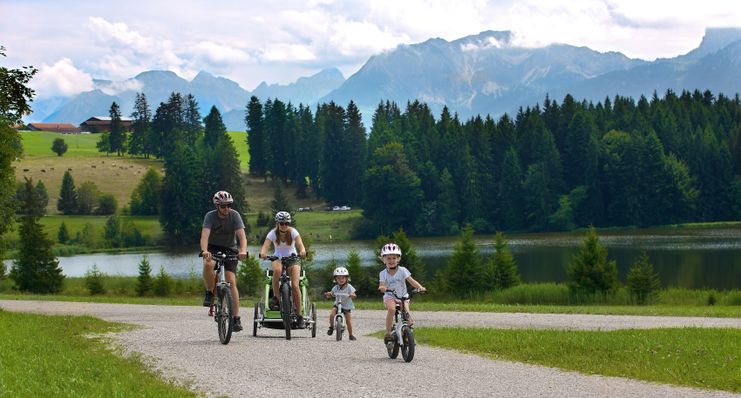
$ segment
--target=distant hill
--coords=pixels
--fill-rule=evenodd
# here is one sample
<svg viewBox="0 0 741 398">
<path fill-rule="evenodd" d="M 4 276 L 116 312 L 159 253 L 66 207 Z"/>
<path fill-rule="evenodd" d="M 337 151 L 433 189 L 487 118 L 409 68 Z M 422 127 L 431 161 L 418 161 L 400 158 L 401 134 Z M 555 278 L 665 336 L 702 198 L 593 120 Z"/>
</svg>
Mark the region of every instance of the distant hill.
<svg viewBox="0 0 741 398">
<path fill-rule="evenodd" d="M 650 96 L 656 91 L 661 96 L 668 88 L 676 91 L 700 89 L 731 96 L 741 91 L 741 28 L 707 29 L 701 45 L 685 55 L 651 62 L 629 58 L 618 52 L 601 52 L 565 44 L 554 44 L 538 48 L 524 48 L 513 43 L 511 31 L 487 31 L 449 42 L 439 38 L 397 48 L 374 55 L 354 74 L 346 80 L 336 68 L 330 68 L 287 85 L 262 83 L 251 93 L 229 79 L 201 72 L 190 82 L 169 71 L 148 71 L 122 82 L 95 80 L 96 89 L 70 98 L 54 98 L 33 103 L 36 113 L 26 120 L 31 121 L 79 123 L 94 115 L 107 115 L 112 101 L 118 102 L 125 116 L 130 115 L 136 92 L 144 92 L 153 111 L 174 91 L 195 96 L 204 117 L 212 106 L 218 107 L 229 130 L 245 132 L 244 111 L 251 95 L 256 95 L 263 101 L 269 98 L 278 98 L 286 102 L 310 104 L 333 101 L 345 106 L 352 99 L 362 111 L 365 125 L 370 126 L 372 113 L 381 101 L 392 100 L 404 107 L 407 101 L 418 99 L 427 103 L 437 115 L 445 105 L 465 119 L 476 114 L 497 116 L 506 112 L 513 113 L 520 107 L 542 103 L 546 95 L 560 102 L 568 92 L 578 100 L 600 101 L 617 94 L 636 98 L 641 95 Z"/>
</svg>

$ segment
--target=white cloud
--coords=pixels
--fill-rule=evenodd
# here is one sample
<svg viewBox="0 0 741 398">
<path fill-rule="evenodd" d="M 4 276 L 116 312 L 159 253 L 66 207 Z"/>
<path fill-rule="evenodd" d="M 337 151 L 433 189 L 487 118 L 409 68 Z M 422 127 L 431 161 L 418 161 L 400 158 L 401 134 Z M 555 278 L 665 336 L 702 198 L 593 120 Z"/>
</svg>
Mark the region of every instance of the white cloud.
<svg viewBox="0 0 741 398">
<path fill-rule="evenodd" d="M 276 62 L 288 62 L 313 61 L 317 59 L 317 57 L 309 46 L 300 44 L 296 44 L 276 43 L 262 50 L 262 58 L 267 61 Z"/>
<path fill-rule="evenodd" d="M 87 73 L 77 68 L 70 59 L 64 58 L 51 65 L 43 64 L 39 67 L 39 71 L 30 82 L 30 86 L 35 90 L 39 98 L 47 98 L 57 96 L 70 96 L 78 94 L 82 92 L 92 90 L 94 85 L 92 77 Z"/>
<path fill-rule="evenodd" d="M 210 41 L 202 41 L 195 44 L 191 50 L 194 57 L 199 58 L 208 63 L 213 64 L 221 64 L 225 63 L 236 64 L 243 64 L 248 62 L 251 58 L 248 53 L 240 49 Z"/>
<path fill-rule="evenodd" d="M 134 79 L 127 79 L 129 80 L 109 83 L 111 84 L 106 84 L 100 87 L 101 91 L 108 95 L 114 96 L 122 92 L 127 91 L 141 91 L 143 87 L 142 83 L 138 80 Z"/>
</svg>

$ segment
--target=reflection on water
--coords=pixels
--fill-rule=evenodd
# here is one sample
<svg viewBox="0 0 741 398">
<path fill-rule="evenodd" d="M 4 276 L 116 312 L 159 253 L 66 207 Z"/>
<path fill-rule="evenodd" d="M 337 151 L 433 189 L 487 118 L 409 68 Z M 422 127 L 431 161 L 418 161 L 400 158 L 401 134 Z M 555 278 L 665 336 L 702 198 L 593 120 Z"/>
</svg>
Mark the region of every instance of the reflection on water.
<svg viewBox="0 0 741 398">
<path fill-rule="evenodd" d="M 627 271 L 642 251 L 646 250 L 664 286 L 694 288 L 741 289 L 741 228 L 719 228 L 714 229 L 656 229 L 624 231 L 600 231 L 600 242 L 608 248 L 609 258 L 617 261 L 620 279 L 624 281 Z M 518 264 L 520 274 L 525 282 L 561 282 L 567 279 L 565 268 L 578 249 L 584 236 L 579 233 L 542 233 L 507 236 L 510 248 Z M 138 265 L 144 254 L 94 254 L 59 258 L 61 266 L 67 276 L 82 276 L 95 263 L 103 273 L 117 275 L 138 275 Z M 373 241 L 355 241 L 338 244 L 316 244 L 312 247 L 315 252 L 314 266 L 323 266 L 333 259 L 343 263 L 351 249 L 356 250 L 364 266 L 382 267 L 375 260 Z M 416 252 L 427 266 L 427 275 L 434 275 L 435 271 L 445 266 L 447 259 L 451 254 L 456 240 L 449 238 L 426 238 L 413 240 Z M 185 276 L 192 272 L 201 275 L 201 259 L 194 253 L 147 253 L 154 275 L 162 266 L 169 273 L 176 276 Z M 475 237 L 480 254 L 489 255 L 494 251 L 493 236 Z M 258 247 L 249 247 L 249 253 L 257 253 Z"/>
</svg>

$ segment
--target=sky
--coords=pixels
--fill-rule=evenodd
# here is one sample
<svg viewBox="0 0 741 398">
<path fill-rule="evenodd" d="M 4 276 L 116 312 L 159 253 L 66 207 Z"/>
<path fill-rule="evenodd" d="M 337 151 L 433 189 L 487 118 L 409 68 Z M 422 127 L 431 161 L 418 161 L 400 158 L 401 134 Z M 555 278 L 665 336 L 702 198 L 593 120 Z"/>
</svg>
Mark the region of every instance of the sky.
<svg viewBox="0 0 741 398">
<path fill-rule="evenodd" d="M 507 0 L 495 1 L 473 0 L 280 0 L 128 0 L 121 2 L 92 0 L 0 0 L 0 45 L 5 47 L 6 58 L 0 57 L 0 66 L 15 68 L 29 64 L 40 70 L 31 83 L 38 98 L 73 95 L 93 88 L 93 78 L 121 82 L 110 89 L 136 86 L 131 78 L 146 70 L 169 70 L 190 81 L 201 70 L 233 80 L 251 92 L 261 82 L 287 84 L 330 67 L 337 67 L 346 78 L 358 70 L 372 55 L 391 50 L 400 45 L 419 43 L 431 38 L 441 38 L 449 41 L 488 30 L 510 30 L 518 46 L 534 47 L 557 43 L 585 46 L 598 51 L 619 51 L 629 57 L 651 60 L 685 54 L 698 46 L 707 27 L 741 27 L 741 2 L 722 0 Z"/>
</svg>

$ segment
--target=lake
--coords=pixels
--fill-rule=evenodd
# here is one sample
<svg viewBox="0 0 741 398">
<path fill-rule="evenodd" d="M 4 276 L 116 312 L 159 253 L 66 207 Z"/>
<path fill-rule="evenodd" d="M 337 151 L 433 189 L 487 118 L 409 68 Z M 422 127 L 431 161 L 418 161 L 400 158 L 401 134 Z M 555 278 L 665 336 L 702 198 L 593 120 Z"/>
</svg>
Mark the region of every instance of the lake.
<svg viewBox="0 0 741 398">
<path fill-rule="evenodd" d="M 627 271 L 640 254 L 645 249 L 664 287 L 732 289 L 741 289 L 741 227 L 712 228 L 655 229 L 616 231 L 599 231 L 600 242 L 608 248 L 608 257 L 617 261 L 620 280 L 624 282 Z M 565 268 L 579 248 L 584 233 L 538 233 L 506 236 L 524 282 L 562 282 L 567 280 Z M 66 276 L 82 276 L 95 264 L 103 273 L 115 275 L 138 275 L 138 265 L 144 254 L 92 254 L 58 258 Z M 356 249 L 364 266 L 377 266 L 380 272 L 381 266 L 375 262 L 373 241 L 352 241 L 332 244 L 316 244 L 312 247 L 315 252 L 314 266 L 323 266 L 333 259 L 344 262 L 350 250 Z M 193 269 L 199 276 L 202 263 L 194 248 L 193 252 L 168 253 L 164 252 L 146 253 L 155 275 L 162 266 L 170 274 L 176 276 L 187 276 Z M 421 238 L 412 241 L 419 257 L 426 263 L 428 276 L 434 275 L 435 271 L 445 266 L 447 259 L 451 256 L 456 239 L 451 238 Z M 488 256 L 494 252 L 493 236 L 478 236 L 474 238 L 481 254 Z M 248 250 L 253 257 L 257 252 L 258 247 L 252 244 Z"/>
</svg>

